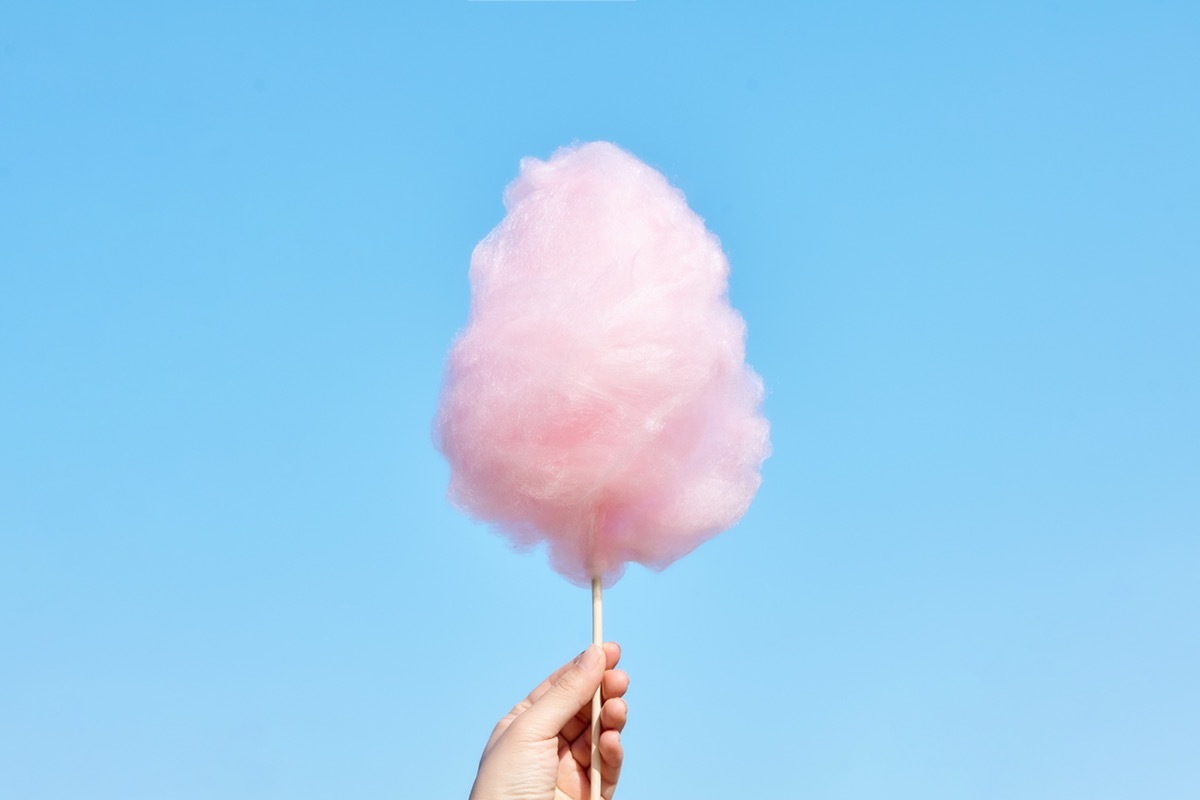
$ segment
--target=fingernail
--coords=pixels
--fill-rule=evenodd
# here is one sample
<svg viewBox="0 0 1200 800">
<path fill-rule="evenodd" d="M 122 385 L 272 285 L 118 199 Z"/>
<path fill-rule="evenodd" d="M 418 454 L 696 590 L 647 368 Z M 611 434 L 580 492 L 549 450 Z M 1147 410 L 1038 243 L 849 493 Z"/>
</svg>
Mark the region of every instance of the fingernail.
<svg viewBox="0 0 1200 800">
<path fill-rule="evenodd" d="M 578 660 L 579 666 L 585 670 L 590 670 L 600 663 L 603 653 L 601 649 L 595 645 L 591 645 L 581 654 Z"/>
</svg>

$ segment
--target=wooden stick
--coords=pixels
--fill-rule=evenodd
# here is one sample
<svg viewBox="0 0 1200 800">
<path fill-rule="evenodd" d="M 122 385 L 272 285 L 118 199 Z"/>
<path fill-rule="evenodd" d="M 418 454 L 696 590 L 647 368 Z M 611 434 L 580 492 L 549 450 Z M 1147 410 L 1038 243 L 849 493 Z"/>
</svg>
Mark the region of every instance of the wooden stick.
<svg viewBox="0 0 1200 800">
<path fill-rule="evenodd" d="M 602 702 L 601 687 L 598 687 L 592 701 L 591 728 L 591 753 L 589 773 L 591 800 L 601 800 L 601 791 L 600 759 L 598 748 L 600 733 L 600 715 Z M 593 643 L 603 648 L 602 621 L 602 593 L 601 578 L 592 577 L 592 613 Z"/>
</svg>

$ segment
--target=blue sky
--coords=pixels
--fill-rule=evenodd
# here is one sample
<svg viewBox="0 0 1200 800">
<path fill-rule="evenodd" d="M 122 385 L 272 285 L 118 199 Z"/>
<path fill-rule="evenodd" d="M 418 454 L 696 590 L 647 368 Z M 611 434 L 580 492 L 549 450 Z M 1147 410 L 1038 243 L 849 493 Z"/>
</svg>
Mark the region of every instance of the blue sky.
<svg viewBox="0 0 1200 800">
<path fill-rule="evenodd" d="M 429 439 L 443 355 L 466 315 L 468 254 L 502 215 L 501 193 L 523 155 L 544 156 L 572 140 L 611 139 L 666 173 L 721 238 L 732 263 L 731 298 L 749 323 L 749 359 L 766 381 L 774 447 L 757 501 L 741 524 L 659 575 L 634 567 L 606 597 L 606 630 L 626 647 L 631 713 L 621 797 L 969 798 L 1186 798 L 1200 793 L 1200 135 L 1200 11 L 1190 3 L 530 3 L 445 1 L 361 4 L 9 3 L 0 14 L 0 798 L 31 799 L 465 798 L 491 724 L 545 674 L 588 641 L 588 598 L 531 554 L 519 554 L 445 503 L 446 468 Z"/>
</svg>

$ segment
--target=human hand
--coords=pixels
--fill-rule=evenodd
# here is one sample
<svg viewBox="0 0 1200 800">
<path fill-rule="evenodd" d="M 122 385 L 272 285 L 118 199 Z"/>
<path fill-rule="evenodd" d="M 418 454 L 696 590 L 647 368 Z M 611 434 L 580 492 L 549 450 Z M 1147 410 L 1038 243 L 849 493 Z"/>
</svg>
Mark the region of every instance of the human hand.
<svg viewBox="0 0 1200 800">
<path fill-rule="evenodd" d="M 617 643 L 607 642 L 602 649 L 595 644 L 549 676 L 497 724 L 485 748 L 469 800 L 587 800 L 590 796 L 589 768 L 591 759 L 591 701 L 597 687 L 603 685 L 599 753 L 601 760 L 602 798 L 612 800 L 623 760 L 620 732 L 627 720 L 627 705 L 622 698 L 630 683 L 625 671 L 614 669 L 622 653 Z"/>
</svg>

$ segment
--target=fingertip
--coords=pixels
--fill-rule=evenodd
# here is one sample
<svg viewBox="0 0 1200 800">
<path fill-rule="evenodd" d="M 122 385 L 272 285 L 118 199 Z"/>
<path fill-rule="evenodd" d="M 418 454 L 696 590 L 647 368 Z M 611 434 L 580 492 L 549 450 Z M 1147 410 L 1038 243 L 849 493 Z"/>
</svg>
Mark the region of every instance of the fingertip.
<svg viewBox="0 0 1200 800">
<path fill-rule="evenodd" d="M 604 690 L 606 698 L 617 697 L 623 696 L 627 691 L 629 687 L 629 676 L 622 670 L 618 669 L 614 669 L 607 672 L 604 677 Z"/>
<path fill-rule="evenodd" d="M 603 647 L 606 657 L 606 668 L 610 669 L 614 668 L 620 659 L 622 651 L 620 645 L 612 640 L 604 643 Z"/>
<path fill-rule="evenodd" d="M 605 662 L 607 654 L 598 646 L 594 644 L 588 646 L 582 654 L 578 657 L 577 662 L 578 666 L 585 671 L 592 671 Z"/>
<path fill-rule="evenodd" d="M 613 768 L 619 768 L 623 759 L 623 748 L 620 737 L 620 732 L 615 730 L 606 730 L 601 735 L 599 741 L 599 748 L 601 756 L 608 765 Z"/>
<path fill-rule="evenodd" d="M 628 718 L 628 705 L 623 699 L 615 698 L 606 701 L 603 705 L 601 711 L 601 722 L 605 729 L 610 729 L 618 731 L 622 730 L 626 723 Z"/>
</svg>

